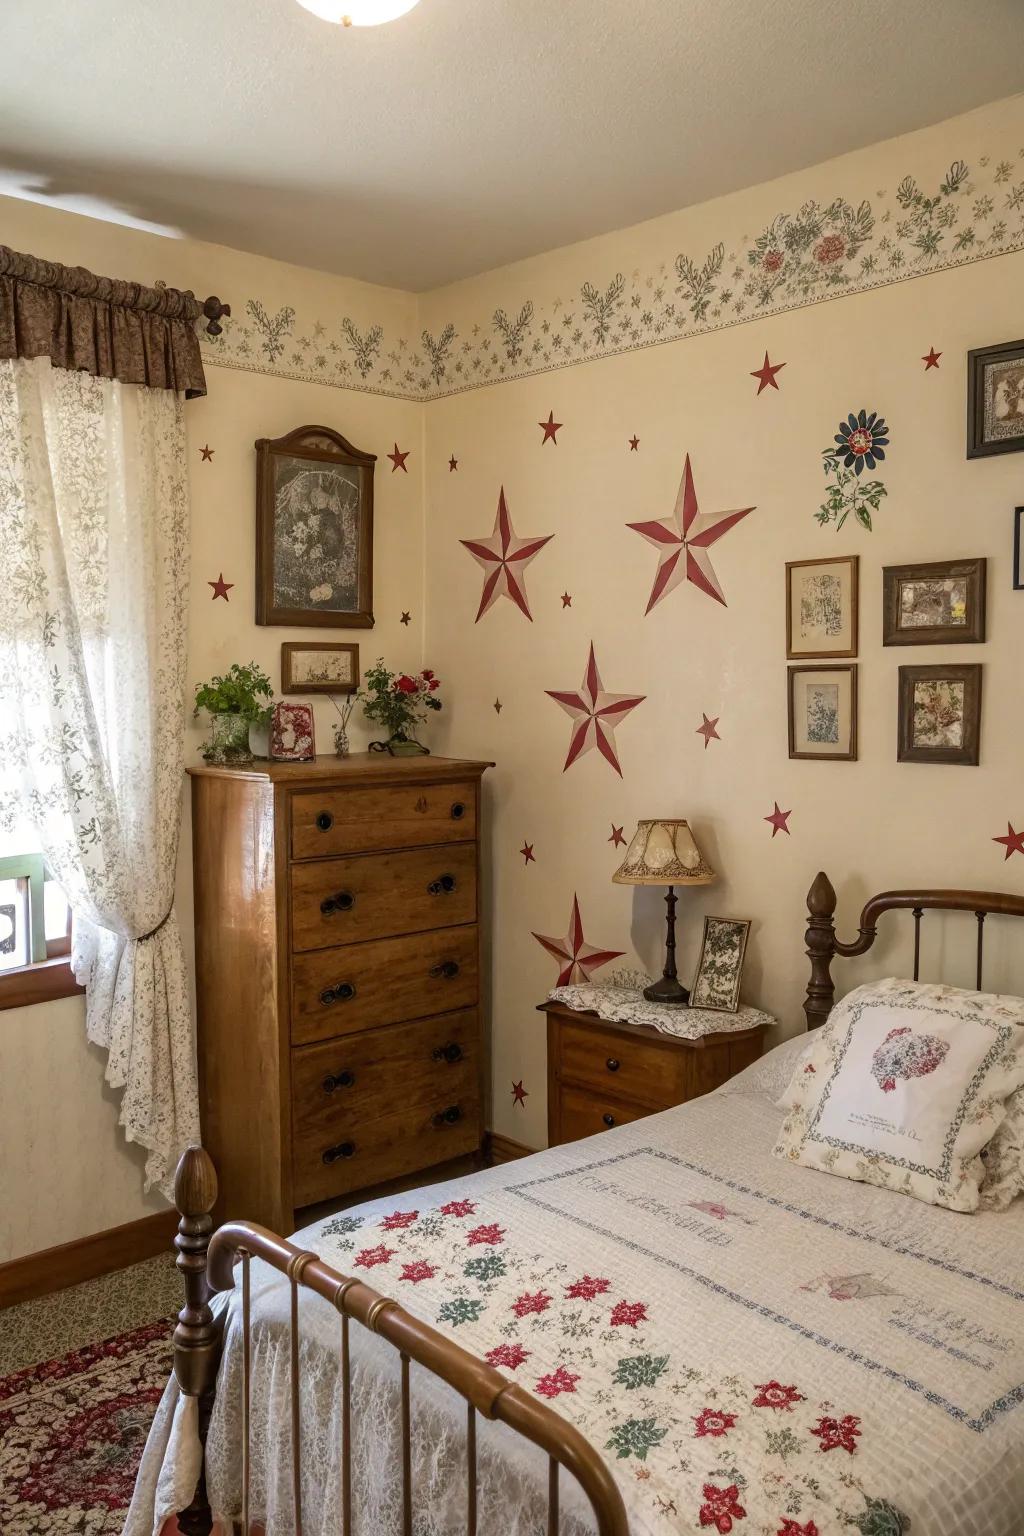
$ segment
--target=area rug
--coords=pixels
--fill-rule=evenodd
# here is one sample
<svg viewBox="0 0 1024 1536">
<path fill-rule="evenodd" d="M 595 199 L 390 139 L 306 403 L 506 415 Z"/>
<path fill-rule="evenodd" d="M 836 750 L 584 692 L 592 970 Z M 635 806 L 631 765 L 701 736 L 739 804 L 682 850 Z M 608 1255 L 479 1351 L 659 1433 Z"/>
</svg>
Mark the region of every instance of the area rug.
<svg viewBox="0 0 1024 1536">
<path fill-rule="evenodd" d="M 150 1424 L 170 1371 L 173 1318 L 147 1324 L 0 1379 L 0 1533 L 9 1536 L 120 1536 Z"/>
</svg>

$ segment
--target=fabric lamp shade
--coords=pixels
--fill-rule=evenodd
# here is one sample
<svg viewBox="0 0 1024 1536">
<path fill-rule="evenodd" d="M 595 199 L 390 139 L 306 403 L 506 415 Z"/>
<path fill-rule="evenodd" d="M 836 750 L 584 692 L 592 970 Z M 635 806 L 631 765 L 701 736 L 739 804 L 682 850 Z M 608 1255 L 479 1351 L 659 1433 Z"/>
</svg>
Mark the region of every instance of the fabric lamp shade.
<svg viewBox="0 0 1024 1536">
<path fill-rule="evenodd" d="M 686 821 L 679 819 L 650 819 L 639 821 L 622 863 L 612 878 L 615 883 L 639 885 L 706 885 L 716 878 L 715 872 L 705 860 Z"/>
</svg>

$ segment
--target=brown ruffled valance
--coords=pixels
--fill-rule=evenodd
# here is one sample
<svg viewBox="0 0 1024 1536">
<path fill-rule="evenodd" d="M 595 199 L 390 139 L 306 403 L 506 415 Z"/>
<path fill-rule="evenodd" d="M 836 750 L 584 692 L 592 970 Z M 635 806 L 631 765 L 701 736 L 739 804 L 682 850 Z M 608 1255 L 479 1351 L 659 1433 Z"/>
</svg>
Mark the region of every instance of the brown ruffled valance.
<svg viewBox="0 0 1024 1536">
<path fill-rule="evenodd" d="M 0 246 L 0 358 L 32 358 L 47 355 L 55 366 L 129 383 L 184 392 L 187 398 L 206 395 L 206 385 L 195 321 L 206 314 L 210 334 L 219 334 L 218 318 L 231 310 L 214 297 L 201 302 L 190 292 L 163 287 L 151 288 L 135 283 L 98 276 L 80 267 L 66 267 Z"/>
</svg>

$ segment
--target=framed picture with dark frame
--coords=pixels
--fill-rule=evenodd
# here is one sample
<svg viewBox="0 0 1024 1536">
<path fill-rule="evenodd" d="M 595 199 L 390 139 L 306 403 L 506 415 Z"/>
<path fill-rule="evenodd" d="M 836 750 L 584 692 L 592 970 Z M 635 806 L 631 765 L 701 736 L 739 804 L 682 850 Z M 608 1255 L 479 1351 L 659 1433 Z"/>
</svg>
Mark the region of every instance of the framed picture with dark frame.
<svg viewBox="0 0 1024 1536">
<path fill-rule="evenodd" d="M 987 564 L 985 557 L 887 567 L 883 567 L 883 644 L 887 646 L 982 643 L 986 637 L 986 598 Z"/>
<path fill-rule="evenodd" d="M 787 676 L 789 755 L 791 759 L 854 761 L 857 755 L 857 666 L 853 664 L 825 665 L 791 666 Z"/>
<path fill-rule="evenodd" d="M 338 433 L 323 426 L 305 426 L 276 439 L 257 440 L 256 624 L 269 626 L 373 628 L 373 474 L 376 456 L 357 449 Z"/>
<path fill-rule="evenodd" d="M 786 562 L 787 659 L 794 660 L 821 658 L 854 658 L 858 652 L 859 586 L 859 555 L 846 555 Z"/>
<path fill-rule="evenodd" d="M 281 646 L 281 693 L 286 694 L 351 694 L 357 691 L 360 679 L 359 647 L 356 643 L 310 642 L 287 642 Z"/>
<path fill-rule="evenodd" d="M 971 458 L 1024 450 L 1024 340 L 968 351 L 967 406 L 967 458 Z"/>
<path fill-rule="evenodd" d="M 977 765 L 979 761 L 982 678 L 982 665 L 903 666 L 899 668 L 898 761 L 942 764 Z"/>
<path fill-rule="evenodd" d="M 1024 590 L 1024 507 L 1017 507 L 1014 514 L 1013 567 L 1013 589 L 1018 590 Z"/>
<path fill-rule="evenodd" d="M 706 916 L 697 969 L 690 1000 L 690 1007 L 734 1013 L 738 1012 L 744 959 L 751 925 L 751 920 L 737 920 Z"/>
</svg>

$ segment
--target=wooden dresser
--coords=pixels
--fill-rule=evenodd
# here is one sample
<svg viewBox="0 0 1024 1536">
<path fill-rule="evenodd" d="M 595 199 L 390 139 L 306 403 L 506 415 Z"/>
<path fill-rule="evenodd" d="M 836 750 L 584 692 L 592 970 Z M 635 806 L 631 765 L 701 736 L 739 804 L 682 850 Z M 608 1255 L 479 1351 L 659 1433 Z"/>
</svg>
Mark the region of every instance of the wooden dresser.
<svg viewBox="0 0 1024 1536">
<path fill-rule="evenodd" d="M 409 759 L 362 755 L 305 764 L 261 763 L 242 768 L 191 768 L 199 1069 L 203 1137 L 220 1179 L 219 1218 L 249 1218 L 283 1233 L 295 1228 L 294 1211 L 480 1150 L 483 1143 L 485 1066 L 479 1000 L 479 853 L 481 776 L 489 764 L 428 757 Z"/>
</svg>

